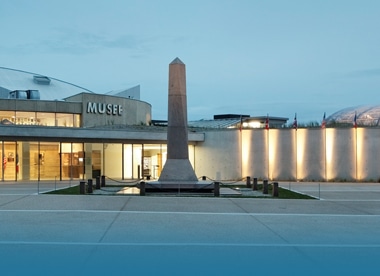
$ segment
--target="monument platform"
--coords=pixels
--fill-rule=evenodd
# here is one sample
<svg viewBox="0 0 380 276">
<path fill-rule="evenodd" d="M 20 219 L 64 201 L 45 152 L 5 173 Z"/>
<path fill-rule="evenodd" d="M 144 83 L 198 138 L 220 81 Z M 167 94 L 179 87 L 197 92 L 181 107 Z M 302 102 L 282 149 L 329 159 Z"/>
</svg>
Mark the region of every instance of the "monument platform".
<svg viewBox="0 0 380 276">
<path fill-rule="evenodd" d="M 190 181 L 180 180 L 178 181 L 149 181 L 145 182 L 145 191 L 150 192 L 175 192 L 179 191 L 184 192 L 213 192 L 215 187 L 215 183 L 211 181 Z"/>
</svg>

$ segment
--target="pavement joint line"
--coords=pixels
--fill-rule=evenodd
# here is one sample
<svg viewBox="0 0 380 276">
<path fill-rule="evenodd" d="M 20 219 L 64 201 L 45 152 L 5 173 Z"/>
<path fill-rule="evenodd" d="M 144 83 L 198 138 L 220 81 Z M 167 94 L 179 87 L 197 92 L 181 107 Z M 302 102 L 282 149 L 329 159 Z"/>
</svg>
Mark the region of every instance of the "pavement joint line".
<svg viewBox="0 0 380 276">
<path fill-rule="evenodd" d="M 278 237 L 280 239 L 285 242 L 287 242 L 287 239 L 284 237 L 278 232 L 274 230 L 270 227 L 264 221 L 259 218 L 259 216 L 251 215 L 250 217 L 255 221 L 261 225 L 274 235 Z M 249 214 L 250 212 L 242 206 L 235 201 L 231 199 L 230 198 L 230 202 L 231 202 L 237 207 L 244 211 L 244 212 Z"/>
<path fill-rule="evenodd" d="M 30 196 L 28 195 L 22 195 L 18 198 L 16 198 L 10 201 L 2 203 L 1 205 L 0 203 L 0 208 L 7 206 L 9 204 L 11 204 L 24 199 Z"/>
<path fill-rule="evenodd" d="M 108 226 L 106 230 L 102 236 L 99 240 L 99 242 L 102 242 L 105 237 L 113 225 L 118 219 L 120 215 L 121 214 L 123 213 L 119 212 L 118 212 L 112 221 Z M 128 200 L 125 202 L 120 211 L 122 211 L 127 205 L 131 199 L 129 197 Z"/>
<path fill-rule="evenodd" d="M 9 212 L 18 213 L 16 212 L 25 213 L 91 213 L 130 214 L 145 214 L 152 215 L 156 214 L 165 215 L 208 215 L 231 216 L 259 216 L 263 217 L 284 216 L 310 217 L 380 217 L 380 214 L 327 214 L 319 213 L 315 214 L 311 213 L 251 213 L 243 212 L 239 213 L 233 212 L 186 212 L 164 211 L 138 211 L 104 210 L 64 210 L 60 209 L 54 210 L 43 210 L 45 209 L 37 210 L 14 210 L 16 209 L 9 210 L 1 209 L 0 213 L 5 213 Z"/>
<path fill-rule="evenodd" d="M 278 247 L 319 248 L 380 248 L 380 244 L 347 244 L 325 243 L 256 243 L 214 243 L 206 242 L 208 243 L 196 242 L 127 242 L 70 242 L 40 241 L 0 241 L 0 245 L 34 245 L 49 246 L 53 245 L 60 246 L 139 246 L 143 247 L 152 246 L 180 247 L 184 246 L 205 247 Z"/>
</svg>

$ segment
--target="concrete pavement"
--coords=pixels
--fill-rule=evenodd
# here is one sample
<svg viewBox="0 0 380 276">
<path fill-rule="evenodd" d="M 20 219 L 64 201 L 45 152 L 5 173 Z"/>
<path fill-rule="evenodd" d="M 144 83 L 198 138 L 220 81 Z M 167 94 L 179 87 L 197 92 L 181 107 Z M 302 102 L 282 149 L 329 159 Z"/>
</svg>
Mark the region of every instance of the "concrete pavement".
<svg viewBox="0 0 380 276">
<path fill-rule="evenodd" d="M 326 200 L 343 201 L 347 200 L 354 201 L 362 200 L 366 201 L 370 200 L 373 201 L 380 200 L 380 183 L 356 183 L 348 182 L 344 183 L 340 182 L 280 182 L 279 185 L 284 188 L 292 190 L 297 192 L 306 194 L 322 200 Z"/>
<path fill-rule="evenodd" d="M 79 184 L 79 181 L 75 180 L 69 181 L 61 181 L 57 180 L 55 181 L 20 181 L 12 182 L 14 181 L 4 182 L 0 182 L 0 195 L 24 195 L 37 194 L 46 192 L 58 189 L 74 186 Z"/>
<path fill-rule="evenodd" d="M 336 194 L 336 188 L 325 189 L 324 200 L 294 200 L 238 198 L 108 196 L 98 195 L 67 196 L 20 193 L 4 194 L 0 183 L 0 270 L 3 275 L 106 275 L 251 275 L 256 273 L 262 275 L 342 275 L 372 275 L 377 269 L 377 260 L 380 255 L 380 201 L 372 195 L 377 194 L 379 186 L 374 184 L 360 186 L 342 185 Z M 314 193 L 318 191 L 312 184 L 299 187 L 294 183 L 290 188 Z M 368 191 L 368 198 L 354 199 L 352 190 Z"/>
</svg>

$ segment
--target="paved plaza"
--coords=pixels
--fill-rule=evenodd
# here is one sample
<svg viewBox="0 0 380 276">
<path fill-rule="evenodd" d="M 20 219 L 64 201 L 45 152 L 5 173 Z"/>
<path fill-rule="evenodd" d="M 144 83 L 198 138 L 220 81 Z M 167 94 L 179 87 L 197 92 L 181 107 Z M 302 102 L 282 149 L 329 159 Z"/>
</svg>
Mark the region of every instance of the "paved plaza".
<svg viewBox="0 0 380 276">
<path fill-rule="evenodd" d="M 45 191 L 76 184 L 77 183 L 0 183 L 0 275 L 198 275 L 280 275 L 373 275 L 378 270 L 377 261 L 380 255 L 380 185 L 365 183 L 279 183 L 283 187 L 311 195 L 321 200 L 294 200 L 261 198 L 191 197 L 79 195 L 71 196 L 41 194 Z"/>
</svg>

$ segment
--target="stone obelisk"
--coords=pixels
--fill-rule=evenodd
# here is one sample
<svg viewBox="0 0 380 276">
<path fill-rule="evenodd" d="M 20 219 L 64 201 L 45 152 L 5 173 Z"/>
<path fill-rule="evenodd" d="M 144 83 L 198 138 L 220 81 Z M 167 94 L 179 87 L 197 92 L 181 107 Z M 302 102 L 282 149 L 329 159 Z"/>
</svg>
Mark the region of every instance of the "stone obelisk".
<svg viewBox="0 0 380 276">
<path fill-rule="evenodd" d="M 185 65 L 179 58 L 175 58 L 169 65 L 168 105 L 168 117 L 167 140 L 167 160 L 158 180 L 160 182 L 197 182 L 197 178 L 189 160 L 188 147 L 187 108 L 186 83 L 186 72 Z"/>
</svg>

